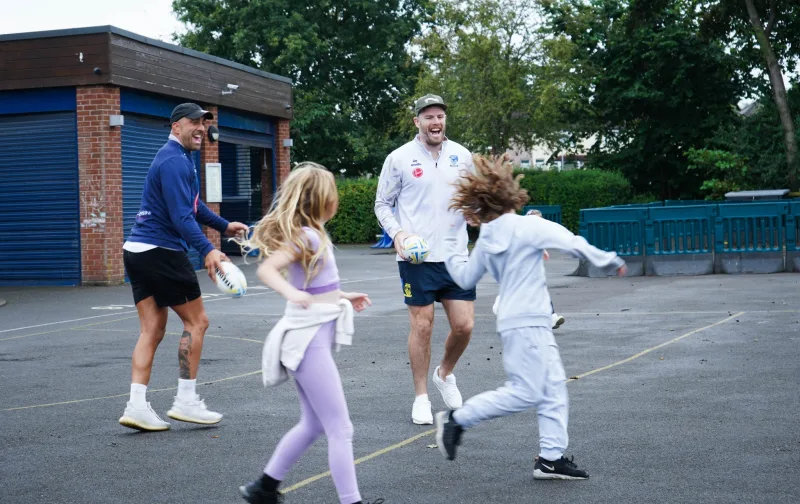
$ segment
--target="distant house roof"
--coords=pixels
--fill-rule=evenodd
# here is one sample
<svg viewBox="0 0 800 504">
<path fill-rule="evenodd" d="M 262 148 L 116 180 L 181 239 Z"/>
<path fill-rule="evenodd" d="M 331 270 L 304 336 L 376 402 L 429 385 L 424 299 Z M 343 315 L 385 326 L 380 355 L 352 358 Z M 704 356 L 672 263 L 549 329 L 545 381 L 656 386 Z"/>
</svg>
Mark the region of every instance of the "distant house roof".
<svg viewBox="0 0 800 504">
<path fill-rule="evenodd" d="M 745 117 L 750 117 L 761 109 L 762 105 L 759 101 L 753 101 L 737 111 L 737 113 Z"/>
</svg>

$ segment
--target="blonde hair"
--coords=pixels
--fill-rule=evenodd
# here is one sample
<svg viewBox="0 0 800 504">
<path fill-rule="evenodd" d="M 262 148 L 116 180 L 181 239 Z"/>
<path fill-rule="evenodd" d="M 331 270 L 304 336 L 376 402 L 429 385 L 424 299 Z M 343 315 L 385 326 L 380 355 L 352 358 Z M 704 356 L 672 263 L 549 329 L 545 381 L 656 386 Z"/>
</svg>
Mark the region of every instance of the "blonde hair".
<svg viewBox="0 0 800 504">
<path fill-rule="evenodd" d="M 475 172 L 466 174 L 456 185 L 455 194 L 451 200 L 450 209 L 460 210 L 467 222 L 489 222 L 506 213 L 519 210 L 528 200 L 528 194 L 526 190 L 520 188 L 519 181 L 524 175 L 513 176 L 513 166 L 508 155 L 488 159 L 479 155 L 473 156 Z"/>
<path fill-rule="evenodd" d="M 303 162 L 293 169 L 277 193 L 270 211 L 255 225 L 251 238 L 245 242 L 239 242 L 244 251 L 259 250 L 259 258 L 267 257 L 279 250 L 285 250 L 300 263 L 306 274 L 306 284 L 316 275 L 324 263 L 324 255 L 331 243 L 324 228 L 324 222 L 331 217 L 331 213 L 338 203 L 338 195 L 334 175 L 323 166 L 312 162 Z M 316 250 L 312 249 L 303 227 L 307 227 L 315 231 L 320 237 L 319 245 Z"/>
</svg>

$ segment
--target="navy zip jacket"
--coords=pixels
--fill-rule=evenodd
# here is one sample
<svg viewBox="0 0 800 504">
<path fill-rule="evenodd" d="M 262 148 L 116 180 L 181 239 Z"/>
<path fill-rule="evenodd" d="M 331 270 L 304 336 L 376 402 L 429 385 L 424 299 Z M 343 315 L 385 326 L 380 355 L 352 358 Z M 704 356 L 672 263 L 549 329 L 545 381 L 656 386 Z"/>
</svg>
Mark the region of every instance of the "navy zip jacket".
<svg viewBox="0 0 800 504">
<path fill-rule="evenodd" d="M 128 241 L 144 243 L 172 249 L 189 251 L 187 244 L 193 247 L 204 257 L 215 247 L 204 235 L 198 223 L 210 226 L 221 233 L 226 231 L 229 223 L 209 209 L 199 198 L 199 178 L 188 151 L 177 141 L 170 139 L 158 152 L 153 161 L 146 176 L 140 207 Z"/>
</svg>

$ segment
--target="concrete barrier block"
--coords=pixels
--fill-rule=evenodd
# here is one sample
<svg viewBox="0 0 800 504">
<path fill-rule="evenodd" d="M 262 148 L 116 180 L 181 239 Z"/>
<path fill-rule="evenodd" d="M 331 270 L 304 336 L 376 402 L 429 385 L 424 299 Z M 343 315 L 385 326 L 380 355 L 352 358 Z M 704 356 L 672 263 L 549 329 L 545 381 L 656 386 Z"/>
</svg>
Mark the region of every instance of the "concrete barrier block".
<svg viewBox="0 0 800 504">
<path fill-rule="evenodd" d="M 578 267 L 570 276 L 581 276 L 595 278 L 615 276 L 615 272 L 612 270 L 607 271 L 601 268 L 597 268 L 586 261 L 580 259 Z M 628 270 L 627 276 L 644 276 L 645 271 L 644 266 L 645 264 L 643 256 L 622 256 L 623 260 L 625 260 Z"/>
<path fill-rule="evenodd" d="M 645 271 L 648 276 L 659 276 L 708 275 L 714 273 L 714 265 L 713 254 L 709 253 L 701 254 L 689 254 L 659 255 L 647 256 L 645 263 Z"/>
<path fill-rule="evenodd" d="M 766 274 L 777 273 L 785 271 L 785 266 L 783 252 L 726 252 L 715 254 L 715 273 L 728 274 Z"/>
<path fill-rule="evenodd" d="M 800 251 L 786 251 L 785 272 L 800 272 Z"/>
</svg>

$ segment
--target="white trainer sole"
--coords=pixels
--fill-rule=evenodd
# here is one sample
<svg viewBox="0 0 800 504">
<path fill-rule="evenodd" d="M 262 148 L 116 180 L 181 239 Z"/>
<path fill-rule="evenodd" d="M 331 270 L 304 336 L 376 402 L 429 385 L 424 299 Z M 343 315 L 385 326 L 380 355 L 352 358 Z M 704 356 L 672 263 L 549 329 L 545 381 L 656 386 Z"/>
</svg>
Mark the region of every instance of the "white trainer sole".
<svg viewBox="0 0 800 504">
<path fill-rule="evenodd" d="M 180 421 L 205 425 L 211 425 L 219 423 L 223 419 L 213 420 L 205 420 L 194 418 L 189 417 L 171 409 L 167 412 L 167 416 L 173 419 Z"/>
<path fill-rule="evenodd" d="M 143 431 L 164 431 L 169 429 L 171 427 L 169 425 L 163 426 L 157 426 L 146 423 L 128 416 L 124 416 L 119 419 L 119 423 L 124 426 L 133 429 Z"/>
<path fill-rule="evenodd" d="M 543 480 L 585 480 L 589 477 L 578 477 L 561 474 L 551 473 L 546 473 L 536 468 L 533 473 L 534 479 Z"/>
</svg>

